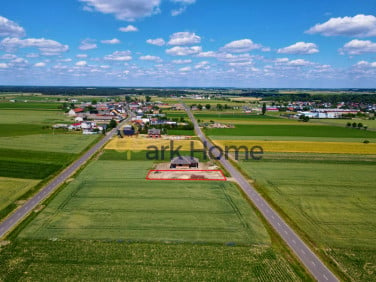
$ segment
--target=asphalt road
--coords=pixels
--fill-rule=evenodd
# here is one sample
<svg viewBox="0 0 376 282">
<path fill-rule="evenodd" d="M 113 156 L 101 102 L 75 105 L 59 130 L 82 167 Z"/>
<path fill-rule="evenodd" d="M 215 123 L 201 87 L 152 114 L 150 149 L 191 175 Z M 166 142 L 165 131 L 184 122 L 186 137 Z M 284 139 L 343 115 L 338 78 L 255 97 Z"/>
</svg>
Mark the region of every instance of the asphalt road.
<svg viewBox="0 0 376 282">
<path fill-rule="evenodd" d="M 55 191 L 73 174 L 85 163 L 99 150 L 103 147 L 105 143 L 111 139 L 117 132 L 116 128 L 111 131 L 82 156 L 64 170 L 43 188 L 35 195 L 13 213 L 8 216 L 5 220 L 1 222 L 0 227 L 0 239 L 2 238 L 15 228 L 22 220 Z"/>
<path fill-rule="evenodd" d="M 297 256 L 308 270 L 314 277 L 317 281 L 339 281 L 338 279 L 309 248 L 303 241 L 271 207 L 260 195 L 250 183 L 246 179 L 225 157 L 221 157 L 219 160 L 223 166 L 239 184 L 241 188 L 257 208 L 263 215 L 269 223 Z M 208 148 L 210 149 L 214 145 L 206 138 L 189 108 L 185 105 L 188 115 L 194 124 L 195 130 L 202 142 L 206 142 Z M 213 156 L 215 157 L 221 156 L 218 150 L 212 149 Z"/>
</svg>

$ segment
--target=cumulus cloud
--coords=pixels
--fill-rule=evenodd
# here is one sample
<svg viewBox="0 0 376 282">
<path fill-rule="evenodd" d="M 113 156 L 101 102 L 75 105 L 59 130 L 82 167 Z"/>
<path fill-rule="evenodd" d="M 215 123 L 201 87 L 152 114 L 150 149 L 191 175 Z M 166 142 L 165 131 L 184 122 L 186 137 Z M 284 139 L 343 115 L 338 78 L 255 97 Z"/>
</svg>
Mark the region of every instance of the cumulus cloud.
<svg viewBox="0 0 376 282">
<path fill-rule="evenodd" d="M 312 65 L 315 63 L 302 59 L 291 60 L 287 58 L 278 58 L 274 60 L 274 61 L 276 65 L 296 66 L 307 66 Z"/>
<path fill-rule="evenodd" d="M 200 36 L 196 35 L 195 33 L 185 32 L 179 32 L 172 34 L 168 43 L 170 45 L 192 45 L 197 44 L 201 42 L 201 40 Z"/>
<path fill-rule="evenodd" d="M 180 6 L 180 7 L 171 11 L 171 15 L 173 16 L 177 16 L 181 14 L 186 11 L 187 7 L 190 5 L 195 3 L 197 1 L 195 0 L 172 0 L 170 1 L 181 5 Z"/>
<path fill-rule="evenodd" d="M 356 55 L 368 53 L 376 53 L 376 43 L 374 43 L 369 40 L 361 40 L 355 39 L 345 44 L 343 48 L 339 49 L 340 54 L 345 55 L 343 54 Z"/>
<path fill-rule="evenodd" d="M 39 63 L 35 63 L 34 66 L 37 67 L 45 67 L 46 65 L 46 63 L 42 62 L 37 62 Z"/>
<path fill-rule="evenodd" d="M 201 61 L 203 62 L 198 62 L 200 63 L 196 64 L 194 68 L 197 69 L 204 69 L 206 70 L 210 68 L 209 63 L 208 61 Z"/>
<path fill-rule="evenodd" d="M 79 47 L 80 50 L 88 50 L 95 49 L 97 48 L 97 44 L 94 43 L 95 41 L 91 39 L 86 39 L 82 41 L 81 40 L 81 45 Z"/>
<path fill-rule="evenodd" d="M 86 58 L 89 56 L 86 54 L 78 54 L 77 53 L 76 58 Z"/>
<path fill-rule="evenodd" d="M 0 69 L 5 69 L 9 67 L 7 63 L 0 63 Z"/>
<path fill-rule="evenodd" d="M 319 51 L 317 45 L 313 43 L 299 42 L 296 43 L 287 47 L 281 48 L 277 50 L 277 53 L 282 54 L 311 54 L 318 53 Z"/>
<path fill-rule="evenodd" d="M 152 45 L 161 46 L 165 45 L 165 43 L 164 39 L 160 38 L 155 38 L 157 39 L 149 39 L 146 41 L 147 43 Z"/>
<path fill-rule="evenodd" d="M 138 30 L 138 28 L 132 25 L 129 25 L 125 27 L 121 27 L 120 26 L 119 31 L 124 32 L 137 32 Z"/>
<path fill-rule="evenodd" d="M 87 66 L 87 62 L 85 61 L 78 61 L 75 65 L 79 67 L 82 67 Z"/>
<path fill-rule="evenodd" d="M 230 53 L 218 53 L 216 57 L 219 61 L 222 61 L 231 63 L 238 62 L 252 62 L 252 56 L 247 53 L 244 54 L 234 55 Z"/>
<path fill-rule="evenodd" d="M 149 61 L 161 62 L 163 60 L 160 57 L 156 56 L 148 55 L 144 55 L 146 56 L 140 56 L 139 58 L 140 60 Z"/>
<path fill-rule="evenodd" d="M 201 52 L 196 56 L 199 57 L 209 58 L 213 58 L 217 57 L 217 53 L 213 51 L 208 51 L 206 52 Z"/>
<path fill-rule="evenodd" d="M 16 23 L 4 17 L 0 16 L 0 36 L 3 37 L 21 37 L 25 35 L 25 30 L 20 26 Z"/>
<path fill-rule="evenodd" d="M 78 0 L 86 5 L 83 7 L 88 11 L 97 11 L 106 14 L 113 14 L 118 20 L 134 21 L 135 19 L 150 16 L 156 14 L 160 12 L 159 7 L 161 0 Z"/>
<path fill-rule="evenodd" d="M 256 49 L 261 49 L 263 45 L 254 43 L 252 40 L 248 39 L 243 39 L 239 40 L 233 41 L 225 45 L 221 50 L 224 51 L 228 52 L 241 53 L 250 51 Z"/>
<path fill-rule="evenodd" d="M 370 62 L 372 63 L 362 60 L 364 61 L 360 61 L 354 65 L 357 67 L 365 67 L 370 68 L 368 67 L 375 68 L 376 68 L 376 62 Z"/>
<path fill-rule="evenodd" d="M 194 46 L 188 47 L 176 46 L 172 48 L 166 50 L 166 52 L 168 55 L 177 56 L 183 56 L 194 55 L 199 53 L 202 51 L 202 47 L 200 46 Z"/>
<path fill-rule="evenodd" d="M 188 59 L 184 60 L 173 60 L 172 63 L 175 64 L 187 64 L 192 62 L 192 60 L 191 59 Z"/>
<path fill-rule="evenodd" d="M 179 69 L 180 72 L 187 72 L 191 71 L 191 67 L 187 66 L 189 67 L 184 67 Z"/>
<path fill-rule="evenodd" d="M 42 55 L 50 56 L 51 55 L 58 55 L 69 50 L 68 45 L 64 45 L 56 41 L 48 39 L 40 38 L 39 39 L 35 38 L 22 39 L 16 38 L 5 38 L 0 42 L 0 46 L 7 50 L 11 50 L 19 48 L 24 48 L 33 47 L 38 48 Z"/>
<path fill-rule="evenodd" d="M 372 15 L 366 15 L 360 14 L 353 17 L 344 17 L 332 18 L 326 22 L 321 24 L 317 24 L 305 32 L 311 34 L 321 34 L 325 36 L 341 36 L 364 37 L 371 37 L 376 36 L 376 17 Z"/>
<path fill-rule="evenodd" d="M 102 40 L 101 43 L 104 44 L 110 44 L 112 45 L 121 43 L 120 42 L 120 40 L 116 38 L 112 38 L 114 39 L 106 40 Z"/>
<path fill-rule="evenodd" d="M 115 51 L 115 52 L 111 54 L 104 57 L 105 60 L 118 61 L 128 61 L 132 60 L 131 52 L 129 51 Z"/>
</svg>

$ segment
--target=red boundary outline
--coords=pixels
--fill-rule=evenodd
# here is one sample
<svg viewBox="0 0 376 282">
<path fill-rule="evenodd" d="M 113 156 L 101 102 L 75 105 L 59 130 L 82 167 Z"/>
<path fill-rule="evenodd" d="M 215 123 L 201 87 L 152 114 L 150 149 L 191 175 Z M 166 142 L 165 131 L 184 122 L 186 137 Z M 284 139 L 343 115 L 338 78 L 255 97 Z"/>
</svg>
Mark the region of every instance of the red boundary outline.
<svg viewBox="0 0 376 282">
<path fill-rule="evenodd" d="M 186 181 L 227 181 L 227 179 L 221 170 L 150 170 L 147 175 L 146 178 L 146 180 L 172 180 L 177 181 L 175 180 Z M 184 172 L 200 172 L 204 171 L 208 172 L 220 172 L 220 173 L 223 177 L 223 179 L 176 179 L 158 178 L 150 178 L 149 176 L 152 172 L 156 172 L 154 171 L 165 171 Z"/>
</svg>

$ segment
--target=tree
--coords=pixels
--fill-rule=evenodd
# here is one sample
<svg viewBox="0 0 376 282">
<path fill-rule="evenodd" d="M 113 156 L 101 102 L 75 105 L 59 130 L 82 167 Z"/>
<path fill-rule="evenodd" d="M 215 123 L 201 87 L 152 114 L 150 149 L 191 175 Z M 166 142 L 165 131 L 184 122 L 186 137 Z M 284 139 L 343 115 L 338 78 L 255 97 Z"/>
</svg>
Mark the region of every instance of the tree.
<svg viewBox="0 0 376 282">
<path fill-rule="evenodd" d="M 223 109 L 223 105 L 221 104 L 217 104 L 216 108 L 218 109 L 216 110 L 222 111 Z"/>
<path fill-rule="evenodd" d="M 151 97 L 150 96 L 146 96 L 146 98 L 145 96 L 146 102 L 150 102 L 151 101 Z"/>
<path fill-rule="evenodd" d="M 205 107 L 207 110 L 210 110 L 211 106 L 210 104 L 206 104 Z"/>
<path fill-rule="evenodd" d="M 357 125 L 360 130 L 363 126 L 363 124 L 362 123 L 358 123 L 358 125 Z"/>
<path fill-rule="evenodd" d="M 265 115 L 266 111 L 266 103 L 263 103 L 262 108 L 262 115 Z"/>
<path fill-rule="evenodd" d="M 203 106 L 200 104 L 198 104 L 197 107 L 199 110 L 202 110 Z"/>
<path fill-rule="evenodd" d="M 346 126 L 349 127 L 351 127 L 351 122 L 347 122 Z"/>
<path fill-rule="evenodd" d="M 108 125 L 108 128 L 111 129 L 116 127 L 117 126 L 117 122 L 113 119 L 112 118 Z"/>
<path fill-rule="evenodd" d="M 357 127 L 357 123 L 355 121 L 353 124 L 352 122 L 352 127 L 355 128 Z"/>
<path fill-rule="evenodd" d="M 97 103 L 97 100 L 93 99 L 95 100 L 92 100 L 91 104 L 94 105 L 98 104 Z"/>
</svg>

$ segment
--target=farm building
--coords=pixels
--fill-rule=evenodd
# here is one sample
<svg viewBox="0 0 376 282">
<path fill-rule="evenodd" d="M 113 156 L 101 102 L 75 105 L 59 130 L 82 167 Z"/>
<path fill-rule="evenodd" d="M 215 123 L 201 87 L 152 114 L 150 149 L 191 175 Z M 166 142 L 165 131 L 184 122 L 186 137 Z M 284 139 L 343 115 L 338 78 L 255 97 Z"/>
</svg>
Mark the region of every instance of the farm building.
<svg viewBox="0 0 376 282">
<path fill-rule="evenodd" d="M 151 138 L 160 138 L 161 136 L 161 130 L 159 129 L 151 128 L 153 129 L 149 129 L 148 132 L 148 137 Z"/>
<path fill-rule="evenodd" d="M 200 161 L 196 158 L 189 156 L 179 156 L 172 159 L 170 164 L 170 168 L 175 168 L 179 167 L 184 168 L 198 168 L 199 162 Z"/>
</svg>

